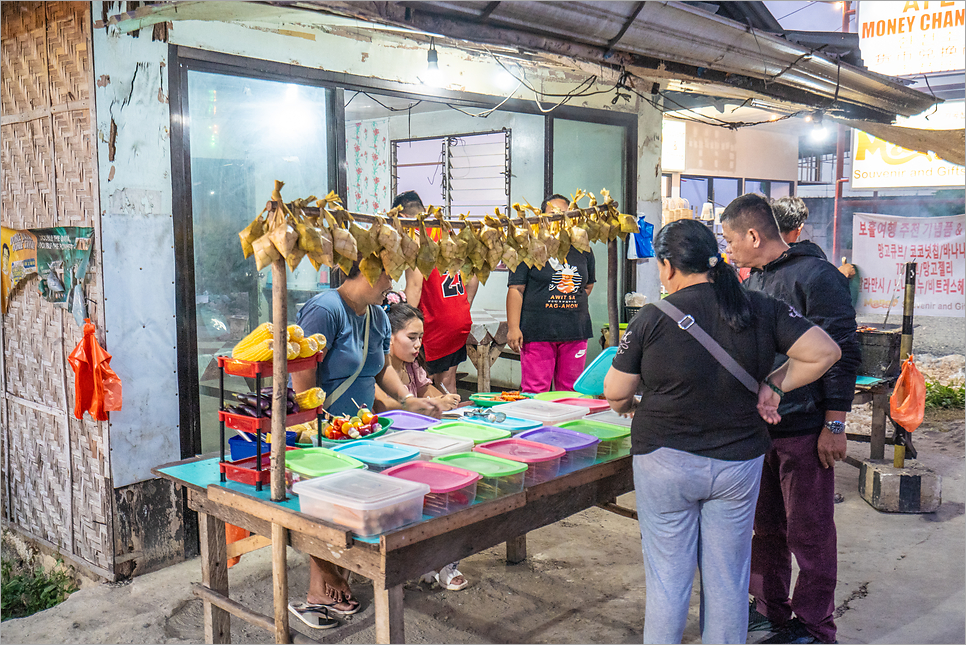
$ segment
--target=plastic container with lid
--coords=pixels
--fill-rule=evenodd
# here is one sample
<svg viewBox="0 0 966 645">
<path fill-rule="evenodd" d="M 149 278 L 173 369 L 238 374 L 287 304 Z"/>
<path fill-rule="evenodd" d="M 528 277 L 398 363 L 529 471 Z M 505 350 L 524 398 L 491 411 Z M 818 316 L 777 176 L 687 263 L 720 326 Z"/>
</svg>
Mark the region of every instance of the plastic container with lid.
<svg viewBox="0 0 966 645">
<path fill-rule="evenodd" d="M 332 474 L 346 470 L 365 468 L 365 464 L 361 461 L 326 448 L 307 448 L 290 451 L 286 453 L 286 487 L 291 488 L 294 483 L 305 480 Z"/>
<path fill-rule="evenodd" d="M 437 458 L 432 461 L 454 466 L 478 473 L 482 477 L 477 483 L 476 500 L 488 500 L 520 492 L 524 489 L 525 474 L 528 468 L 526 464 L 477 452 L 466 452 Z"/>
<path fill-rule="evenodd" d="M 436 457 L 463 452 L 471 450 L 474 444 L 472 440 L 464 439 L 420 431 L 407 430 L 409 431 L 396 432 L 377 438 L 376 441 L 395 444 L 415 448 L 420 452 L 419 460 L 428 461 Z"/>
<path fill-rule="evenodd" d="M 634 417 L 625 417 L 611 410 L 608 411 L 590 414 L 585 417 L 585 420 L 611 424 L 620 426 L 630 428 Z"/>
<path fill-rule="evenodd" d="M 449 422 L 428 428 L 425 432 L 459 438 L 473 441 L 475 445 L 510 437 L 511 435 L 510 431 L 499 428 L 493 425 L 488 425 L 459 422 Z"/>
<path fill-rule="evenodd" d="M 350 529 L 361 536 L 377 535 L 421 520 L 424 497 L 429 491 L 429 485 L 409 481 L 363 470 L 350 470 L 295 483 L 292 490 L 299 496 L 300 511 Z"/>
<path fill-rule="evenodd" d="M 580 397 L 569 397 L 554 400 L 554 402 L 568 405 L 581 406 L 587 408 L 587 414 L 602 412 L 609 409 L 609 405 L 606 400 Z"/>
<path fill-rule="evenodd" d="M 472 416 L 464 416 L 461 421 L 490 427 L 502 430 L 509 431 L 512 436 L 524 431 L 539 428 L 542 424 L 537 421 L 507 416 L 504 421 L 496 422 L 487 421 L 481 418 Z"/>
<path fill-rule="evenodd" d="M 546 401 L 555 401 L 562 398 L 581 398 L 586 396 L 576 391 L 551 391 L 549 392 L 538 393 L 533 395 L 534 399 Z"/>
<path fill-rule="evenodd" d="M 360 440 L 333 448 L 334 451 L 361 461 L 365 464 L 370 471 L 380 472 L 399 464 L 418 459 L 420 454 L 419 450 L 412 447 L 370 440 Z"/>
<path fill-rule="evenodd" d="M 465 508 L 471 505 L 475 499 L 477 483 L 480 478 L 478 473 L 450 465 L 431 461 L 415 461 L 396 466 L 383 472 L 386 475 L 429 485 L 430 491 L 425 497 L 423 511 L 427 515 L 438 516 Z"/>
<path fill-rule="evenodd" d="M 581 418 L 587 414 L 587 408 L 559 403 L 531 399 L 503 404 L 494 407 L 494 411 L 498 411 L 510 416 L 533 420 L 547 426 L 558 426 L 560 423 Z"/>
<path fill-rule="evenodd" d="M 579 432 L 562 428 L 546 426 L 541 428 L 519 434 L 518 438 L 558 447 L 566 451 L 560 462 L 559 474 L 565 474 L 594 464 L 597 456 L 599 438 Z"/>
<path fill-rule="evenodd" d="M 550 480 L 558 475 L 560 462 L 565 452 L 562 448 L 514 437 L 476 446 L 473 451 L 527 464 L 528 468 L 525 477 L 525 486 L 530 486 Z"/>
<path fill-rule="evenodd" d="M 228 438 L 228 442 L 231 460 L 236 461 L 250 457 L 256 456 L 256 444 L 255 437 L 253 434 L 250 441 L 240 436 L 235 435 Z M 297 433 L 293 431 L 286 431 L 286 445 L 291 446 L 296 446 Z M 266 437 L 262 435 L 262 454 L 270 453 L 271 448 L 271 444 L 266 441 Z"/>
<path fill-rule="evenodd" d="M 392 427 L 395 432 L 410 430 L 420 431 L 429 427 L 440 423 L 441 420 L 419 414 L 414 413 L 404 410 L 392 410 L 379 413 L 379 418 L 388 418 L 392 420 Z"/>
<path fill-rule="evenodd" d="M 631 439 L 630 434 L 630 428 L 604 423 L 589 421 L 585 419 L 560 424 L 562 428 L 568 429 L 598 437 L 599 441 L 596 462 L 598 463 L 630 454 Z"/>
</svg>

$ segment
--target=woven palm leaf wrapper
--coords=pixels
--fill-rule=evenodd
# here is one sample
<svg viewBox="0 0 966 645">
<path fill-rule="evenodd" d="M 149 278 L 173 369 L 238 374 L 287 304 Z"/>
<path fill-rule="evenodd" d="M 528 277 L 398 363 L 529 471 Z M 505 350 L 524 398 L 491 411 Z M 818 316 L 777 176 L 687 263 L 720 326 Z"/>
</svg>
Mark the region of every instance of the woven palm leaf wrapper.
<svg viewBox="0 0 966 645">
<path fill-rule="evenodd" d="M 442 215 L 441 209 L 437 209 L 434 213 L 439 223 L 441 234 L 439 245 L 439 256 L 436 265 L 441 274 L 448 273 L 452 264 L 457 260 L 462 265 L 462 260 L 459 255 L 459 246 L 452 236 L 452 231 L 448 223 Z"/>
<path fill-rule="evenodd" d="M 569 218 L 565 216 L 563 221 L 554 223 L 557 229 L 556 235 L 558 242 L 558 249 L 555 257 L 561 262 L 565 263 L 572 244 L 571 239 L 571 224 Z"/>
<path fill-rule="evenodd" d="M 538 221 L 538 231 L 537 238 L 545 245 L 547 256 L 556 258 L 558 254 L 560 243 L 559 238 L 551 233 L 550 229 L 550 225 L 546 217 L 541 216 Z"/>
<path fill-rule="evenodd" d="M 363 227 L 353 219 L 350 222 L 348 229 L 349 233 L 353 236 L 356 241 L 357 251 L 360 257 L 364 257 L 374 253 L 378 253 L 379 249 L 375 239 L 375 226 L 370 226 L 368 229 Z"/>
<path fill-rule="evenodd" d="M 508 217 L 506 240 L 502 257 L 502 261 L 507 267 L 509 271 L 514 272 L 522 261 L 520 249 L 516 236 L 516 227 Z"/>
<path fill-rule="evenodd" d="M 355 239 L 348 231 L 344 229 L 334 215 L 327 210 L 324 210 L 325 215 L 333 241 L 333 249 L 336 263 L 343 271 L 347 276 L 351 270 L 352 264 L 358 260 L 358 254 Z"/>
<path fill-rule="evenodd" d="M 417 254 L 416 267 L 424 277 L 428 278 L 437 263 L 439 252 L 438 244 L 431 239 L 426 229 L 425 222 L 421 215 L 417 218 L 419 223 L 420 247 Z"/>
<path fill-rule="evenodd" d="M 419 243 L 412 238 L 408 230 L 403 227 L 399 219 L 399 214 L 401 210 L 392 209 L 389 213 L 392 219 L 392 224 L 399 235 L 400 239 L 400 252 L 403 258 L 405 269 L 415 269 L 417 264 L 417 258 L 420 247 Z"/>
<path fill-rule="evenodd" d="M 482 268 L 486 261 L 487 248 L 480 238 L 482 230 L 482 224 L 479 222 L 471 222 L 464 220 L 466 222 L 464 231 L 459 232 L 462 237 L 468 229 L 472 242 L 468 242 L 467 249 L 468 247 L 467 255 L 473 266 L 475 271 L 479 271 Z"/>
<path fill-rule="evenodd" d="M 372 287 L 379 279 L 384 269 L 382 261 L 378 255 L 370 254 L 360 261 L 359 266 L 360 270 Z"/>
<path fill-rule="evenodd" d="M 585 226 L 579 221 L 573 221 L 568 218 L 565 222 L 570 226 L 569 233 L 572 247 L 580 251 L 587 253 L 591 252 L 590 240 L 590 236 Z"/>
<path fill-rule="evenodd" d="M 254 251 L 253 246 L 254 241 L 263 236 L 265 232 L 265 214 L 267 210 L 267 205 L 258 216 L 238 234 L 239 236 L 245 260 L 252 255 Z"/>
<path fill-rule="evenodd" d="M 252 243 L 253 253 L 255 258 L 257 271 L 260 271 L 269 266 L 276 260 L 282 257 L 278 252 L 270 237 L 270 233 L 266 233 Z"/>
<path fill-rule="evenodd" d="M 499 209 L 496 209 L 496 218 L 488 215 L 484 218 L 483 226 L 479 234 L 479 238 L 486 248 L 486 260 L 491 269 L 497 266 L 502 259 L 504 247 L 504 236 L 502 224 L 500 220 L 501 216 Z"/>
</svg>

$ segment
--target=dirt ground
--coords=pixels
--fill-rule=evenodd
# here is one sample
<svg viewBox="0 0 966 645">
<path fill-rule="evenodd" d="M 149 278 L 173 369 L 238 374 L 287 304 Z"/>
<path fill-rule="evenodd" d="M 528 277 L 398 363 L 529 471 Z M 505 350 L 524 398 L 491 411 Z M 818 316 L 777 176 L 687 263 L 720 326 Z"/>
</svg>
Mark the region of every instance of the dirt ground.
<svg viewBox="0 0 966 645">
<path fill-rule="evenodd" d="M 466 558 L 459 567 L 471 583 L 464 591 L 451 592 L 411 583 L 405 589 L 405 636 L 412 643 L 640 643 L 644 609 L 645 585 L 637 522 L 600 509 L 591 509 L 528 535 L 528 559 L 519 565 L 506 565 L 503 545 Z M 943 476 L 943 504 L 938 512 L 919 516 L 879 513 L 860 498 L 857 491 L 858 469 L 845 464 L 836 466 L 837 487 L 846 499 L 836 507 L 840 557 L 836 601 L 840 643 L 966 643 L 966 588 L 964 501 L 964 414 L 960 410 L 930 414 L 915 436 L 921 462 Z M 202 602 L 190 594 L 188 583 L 200 580 L 200 562 L 195 559 L 121 584 L 100 584 L 81 589 L 60 606 L 30 617 L 3 623 L 3 643 L 203 643 Z M 232 597 L 262 614 L 272 615 L 270 551 L 266 549 L 247 555 L 229 572 Z M 353 586 L 365 609 L 338 628 L 324 633 L 298 627 L 324 643 L 372 643 L 375 637 L 372 586 L 367 580 L 353 579 Z M 297 599 L 307 590 L 306 557 L 290 549 L 288 557 L 290 597 Z M 233 618 L 232 641 L 238 643 L 272 643 L 270 633 Z M 700 642 L 696 585 L 684 643 Z M 849 454 L 859 459 L 868 454 L 868 444 L 850 441 Z M 631 493 L 618 501 L 625 506 L 635 506 Z M 754 633 L 751 641 L 765 637 Z"/>
</svg>

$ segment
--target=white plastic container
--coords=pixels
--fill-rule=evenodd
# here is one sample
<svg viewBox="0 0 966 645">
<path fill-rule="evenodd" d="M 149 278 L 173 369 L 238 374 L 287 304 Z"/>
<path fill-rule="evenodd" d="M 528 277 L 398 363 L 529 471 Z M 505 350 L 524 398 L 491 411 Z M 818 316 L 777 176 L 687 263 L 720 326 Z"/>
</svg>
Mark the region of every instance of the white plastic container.
<svg viewBox="0 0 966 645">
<path fill-rule="evenodd" d="M 528 419 L 539 422 L 546 426 L 555 426 L 567 421 L 577 420 L 587 415 L 588 409 L 584 407 L 532 399 L 528 399 L 493 406 L 492 410 L 505 413 L 509 417 L 514 417 Z"/>
<path fill-rule="evenodd" d="M 426 484 L 401 479 L 363 470 L 351 470 L 295 483 L 292 490 L 299 496 L 300 511 L 304 513 L 348 528 L 360 536 L 370 536 L 380 534 L 421 520 L 424 498 L 431 488 Z"/>
<path fill-rule="evenodd" d="M 629 428 L 631 427 L 633 419 L 632 417 L 625 417 L 611 410 L 606 411 L 593 414 L 588 414 L 585 418 L 585 420 L 618 425 Z"/>
<path fill-rule="evenodd" d="M 419 461 L 429 461 L 437 457 L 464 452 L 471 451 L 474 445 L 473 440 L 430 433 L 423 431 L 409 430 L 405 431 L 390 433 L 374 440 L 378 442 L 391 443 L 418 449 L 420 452 Z"/>
</svg>

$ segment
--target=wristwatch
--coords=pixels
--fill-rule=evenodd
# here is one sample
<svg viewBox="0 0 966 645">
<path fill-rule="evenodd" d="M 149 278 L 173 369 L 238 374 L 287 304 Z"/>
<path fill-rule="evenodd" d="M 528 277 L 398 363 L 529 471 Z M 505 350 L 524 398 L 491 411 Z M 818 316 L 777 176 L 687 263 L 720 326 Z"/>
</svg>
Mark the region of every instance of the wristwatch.
<svg viewBox="0 0 966 645">
<path fill-rule="evenodd" d="M 845 431 L 845 423 L 842 421 L 836 421 L 827 421 L 824 425 L 831 433 L 836 435 L 841 434 Z"/>
</svg>

